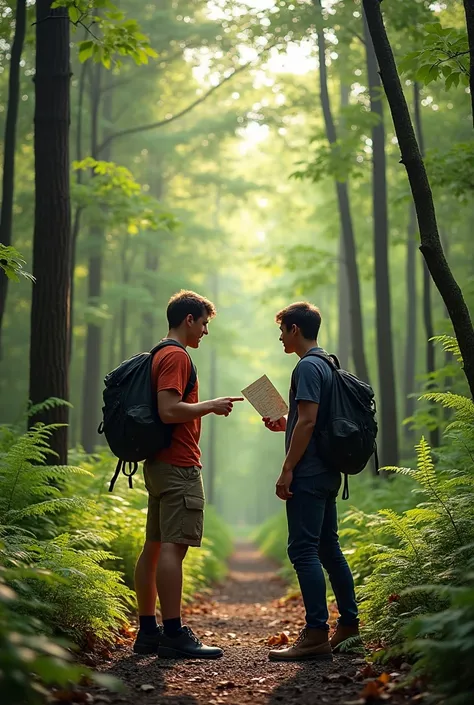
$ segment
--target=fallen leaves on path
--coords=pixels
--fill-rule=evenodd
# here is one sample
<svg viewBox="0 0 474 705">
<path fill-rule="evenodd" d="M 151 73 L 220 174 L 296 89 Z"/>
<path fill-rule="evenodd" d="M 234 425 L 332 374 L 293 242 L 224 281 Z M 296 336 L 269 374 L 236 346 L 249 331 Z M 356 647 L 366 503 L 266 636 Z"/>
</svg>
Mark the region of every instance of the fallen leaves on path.
<svg viewBox="0 0 474 705">
<path fill-rule="evenodd" d="M 289 643 L 288 632 L 282 632 L 278 634 L 270 636 L 267 640 L 267 646 L 276 646 L 285 645 Z"/>
</svg>

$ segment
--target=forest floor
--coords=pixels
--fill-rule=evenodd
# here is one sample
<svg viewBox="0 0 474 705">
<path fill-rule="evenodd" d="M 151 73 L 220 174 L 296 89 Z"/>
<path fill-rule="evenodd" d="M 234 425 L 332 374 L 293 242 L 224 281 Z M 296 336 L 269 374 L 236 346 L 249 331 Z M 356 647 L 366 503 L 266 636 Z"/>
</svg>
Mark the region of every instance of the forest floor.
<svg viewBox="0 0 474 705">
<path fill-rule="evenodd" d="M 389 700 L 391 704 L 421 701 L 422 695 L 411 689 L 396 689 L 402 673 L 382 673 L 382 669 L 373 669 L 361 656 L 335 655 L 334 661 L 312 662 L 304 664 L 270 662 L 268 658 L 269 642 L 293 641 L 304 622 L 304 610 L 299 598 L 285 599 L 287 587 L 277 575 L 277 566 L 265 558 L 251 543 L 238 543 L 230 562 L 227 580 L 207 595 L 184 609 L 185 621 L 205 643 L 222 647 L 225 653 L 223 658 L 211 661 L 175 661 L 161 659 L 155 656 L 137 656 L 132 653 L 133 638 L 125 639 L 106 661 L 96 666 L 97 670 L 118 677 L 125 686 L 119 694 L 99 687 L 89 687 L 86 702 L 95 705 L 129 705 L 137 703 L 148 705 L 274 705 L 282 703 L 289 705 L 315 705 L 322 702 L 331 705 L 375 703 Z M 336 614 L 332 613 L 331 618 L 334 624 Z"/>
</svg>

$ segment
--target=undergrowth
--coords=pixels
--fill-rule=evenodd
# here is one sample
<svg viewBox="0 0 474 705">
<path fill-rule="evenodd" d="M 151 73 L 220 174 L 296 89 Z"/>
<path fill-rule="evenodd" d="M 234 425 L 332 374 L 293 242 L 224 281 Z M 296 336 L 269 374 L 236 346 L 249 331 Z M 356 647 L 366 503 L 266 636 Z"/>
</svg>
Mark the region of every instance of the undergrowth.
<svg viewBox="0 0 474 705">
<path fill-rule="evenodd" d="M 133 584 L 134 566 L 144 539 L 146 516 L 146 494 L 141 479 L 137 478 L 135 491 L 120 487 L 114 495 L 107 492 L 107 482 L 113 469 L 113 460 L 108 452 L 90 456 L 78 452 L 70 454 L 74 464 L 65 467 L 50 464 L 53 454 L 49 447 L 49 439 L 57 426 L 38 426 L 23 434 L 11 426 L 0 427 L 0 688 L 10 704 L 40 700 L 47 684 L 64 685 L 92 674 L 70 656 L 75 645 L 82 651 L 113 643 L 122 628 L 127 625 L 136 605 Z M 184 600 L 190 600 L 196 592 L 225 574 L 225 561 L 232 547 L 228 529 L 210 506 L 206 511 L 204 544 L 202 549 L 189 550 L 185 565 Z"/>
<path fill-rule="evenodd" d="M 471 665 L 474 661 L 474 565 L 472 558 L 474 543 L 474 404 L 471 398 L 449 392 L 432 391 L 423 395 L 423 401 L 442 406 L 451 415 L 444 431 L 442 445 L 433 452 L 424 436 L 416 445 L 414 467 L 391 467 L 384 470 L 394 474 L 393 481 L 377 482 L 367 474 L 351 482 L 351 509 L 343 512 L 344 503 L 339 502 L 341 543 L 356 579 L 363 633 L 367 644 L 382 648 L 382 658 L 398 656 L 413 661 L 415 674 L 420 673 L 430 679 L 433 697 L 448 705 L 471 703 L 474 690 L 474 672 Z M 258 530 L 256 537 L 264 552 L 276 559 L 290 572 L 286 553 L 286 521 L 281 513 L 270 519 Z M 445 335 L 441 340 L 445 350 L 453 354 L 458 362 L 462 361 L 456 341 Z"/>
</svg>

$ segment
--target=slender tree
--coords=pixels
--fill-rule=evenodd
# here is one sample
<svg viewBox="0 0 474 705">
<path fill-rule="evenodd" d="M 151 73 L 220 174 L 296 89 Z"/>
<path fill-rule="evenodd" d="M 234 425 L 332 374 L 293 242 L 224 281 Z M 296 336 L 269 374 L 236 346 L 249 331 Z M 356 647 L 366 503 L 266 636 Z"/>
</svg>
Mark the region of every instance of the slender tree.
<svg viewBox="0 0 474 705">
<path fill-rule="evenodd" d="M 430 272 L 425 261 L 423 259 L 423 316 L 426 339 L 426 373 L 428 377 L 428 389 L 432 387 L 431 379 L 436 367 L 435 362 L 435 345 L 433 340 L 434 332 L 432 305 L 432 288 Z M 414 83 L 414 107 L 415 129 L 421 156 L 423 159 L 425 151 L 421 115 L 420 84 L 416 81 Z M 433 447 L 438 447 L 440 443 L 439 427 L 438 426 L 430 431 L 430 442 Z M 437 407 L 432 404 L 432 410 L 433 414 L 437 414 Z"/>
<path fill-rule="evenodd" d="M 146 248 L 145 257 L 144 285 L 153 300 L 156 296 L 157 290 L 157 276 L 159 268 L 159 254 L 156 243 L 152 243 Z M 154 307 L 148 307 L 143 313 L 142 318 L 143 322 L 142 329 L 142 350 L 151 349 L 156 342 L 155 340 L 156 330 L 156 316 Z M 159 155 L 154 157 L 154 195 L 160 202 L 164 195 L 165 181 L 163 171 L 163 164 Z"/>
<path fill-rule="evenodd" d="M 406 419 L 413 416 L 415 409 L 415 400 L 412 395 L 415 391 L 415 386 L 417 326 L 417 302 L 416 279 L 416 242 L 417 238 L 416 219 L 416 213 L 413 203 L 410 203 L 406 250 L 406 330 L 404 376 L 404 415 Z M 409 425 L 405 425 L 405 438 L 407 442 L 413 441 L 413 434 Z"/>
<path fill-rule="evenodd" d="M 344 235 L 341 228 L 339 239 L 338 292 L 338 356 L 342 367 L 346 369 L 349 367 L 349 360 L 351 353 L 350 309 L 348 273 L 344 243 Z M 340 89 L 341 103 L 341 108 L 346 107 L 349 103 L 349 87 L 341 81 Z"/>
<path fill-rule="evenodd" d="M 382 465 L 398 466 L 398 434 L 395 374 L 391 317 L 391 300 L 388 243 L 389 238 L 387 192 L 385 137 L 382 88 L 378 71 L 377 62 L 365 17 L 363 21 L 371 112 L 379 118 L 372 128 L 372 190 L 373 212 L 373 232 L 375 267 L 375 289 L 377 353 L 379 384 L 379 401 L 382 439 L 380 459 Z"/>
<path fill-rule="evenodd" d="M 15 155 L 16 139 L 20 86 L 20 65 L 24 42 L 26 27 L 26 0 L 17 0 L 16 7 L 14 36 L 11 51 L 6 120 L 5 124 L 3 166 L 2 197 L 0 216 L 0 242 L 7 246 L 11 245 L 12 239 L 12 223 L 14 192 Z M 8 279 L 4 271 L 0 268 L 0 359 L 2 354 L 1 335 L 3 319 L 5 311 L 8 286 Z"/>
<path fill-rule="evenodd" d="M 392 50 L 383 21 L 379 0 L 363 0 L 367 20 L 379 66 L 382 80 L 388 100 L 401 153 L 402 162 L 406 168 L 416 209 L 421 242 L 420 249 L 427 263 L 431 275 L 442 297 L 450 316 L 463 358 L 463 368 L 471 393 L 474 399 L 474 330 L 469 311 L 460 288 L 455 279 L 446 260 L 440 239 L 432 193 L 401 84 Z"/>
<path fill-rule="evenodd" d="M 336 190 L 342 231 L 343 235 L 350 296 L 350 311 L 353 359 L 357 375 L 367 382 L 369 378 L 368 369 L 365 356 L 360 288 L 355 239 L 351 211 L 348 187 L 346 182 L 336 181 Z M 337 135 L 332 113 L 328 88 L 326 61 L 326 46 L 324 32 L 322 24 L 322 13 L 321 0 L 313 0 L 317 15 L 317 31 L 319 66 L 320 96 L 327 138 L 330 144 L 336 146 L 337 142 Z"/>
<path fill-rule="evenodd" d="M 100 401 L 99 395 L 101 376 L 102 345 L 103 329 L 101 324 L 91 319 L 87 325 L 83 384 L 81 438 L 82 445 L 87 452 L 92 452 L 98 441 L 97 429 L 99 422 Z M 98 159 L 101 120 L 110 125 L 111 117 L 111 91 L 103 93 L 103 86 L 110 78 L 101 64 L 97 64 L 94 69 L 91 85 L 91 157 Z M 104 261 L 103 253 L 105 236 L 103 223 L 99 220 L 91 224 L 89 235 L 88 289 L 87 294 L 89 306 L 97 306 L 100 302 L 102 294 L 103 268 Z M 110 147 L 100 157 L 106 161 L 110 160 Z"/>
<path fill-rule="evenodd" d="M 473 124 L 474 126 L 474 0 L 463 0 L 466 19 L 470 60 L 470 66 L 469 79 Z"/>
<path fill-rule="evenodd" d="M 33 290 L 31 316 L 30 370 L 30 400 L 34 405 L 53 397 L 67 400 L 69 392 L 68 375 L 68 336 L 70 292 L 71 228 L 69 177 L 70 67 L 69 21 L 67 8 L 51 9 L 51 0 L 36 0 L 36 50 L 34 138 L 35 162 L 35 214 L 33 260 L 33 271 L 36 281 Z M 62 406 L 30 417 L 30 425 L 37 421 L 67 423 L 68 407 Z M 67 463 L 67 426 L 56 431 L 52 439 L 52 447 L 58 454 L 59 463 Z"/>
</svg>

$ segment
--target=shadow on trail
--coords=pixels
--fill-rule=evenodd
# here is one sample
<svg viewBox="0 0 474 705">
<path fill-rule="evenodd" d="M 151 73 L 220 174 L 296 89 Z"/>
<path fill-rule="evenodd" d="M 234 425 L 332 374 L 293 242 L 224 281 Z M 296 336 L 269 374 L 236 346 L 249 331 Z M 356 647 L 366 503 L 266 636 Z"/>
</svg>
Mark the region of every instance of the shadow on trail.
<svg viewBox="0 0 474 705">
<path fill-rule="evenodd" d="M 156 656 L 140 656 L 133 653 L 122 658 L 106 671 L 108 675 L 118 678 L 125 684 L 125 690 L 110 697 L 110 692 L 107 702 L 120 703 L 126 702 L 132 705 L 144 703 L 150 705 L 158 704 L 163 705 L 197 705 L 199 700 L 183 691 L 190 689 L 189 684 L 180 681 L 177 671 L 178 662 L 161 660 Z M 141 690 L 144 685 L 153 687 L 153 689 Z"/>
<path fill-rule="evenodd" d="M 280 705 L 284 702 L 288 705 L 316 705 L 320 703 L 341 703 L 345 701 L 356 700 L 360 693 L 361 688 L 360 683 L 354 682 L 350 674 L 352 657 L 340 655 L 335 657 L 333 661 L 326 661 L 302 663 L 296 666 L 297 670 L 292 677 L 285 680 L 272 691 L 268 700 L 268 705 Z"/>
</svg>

